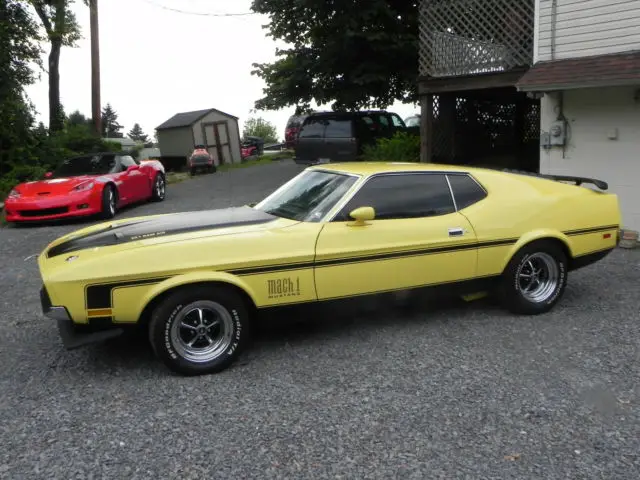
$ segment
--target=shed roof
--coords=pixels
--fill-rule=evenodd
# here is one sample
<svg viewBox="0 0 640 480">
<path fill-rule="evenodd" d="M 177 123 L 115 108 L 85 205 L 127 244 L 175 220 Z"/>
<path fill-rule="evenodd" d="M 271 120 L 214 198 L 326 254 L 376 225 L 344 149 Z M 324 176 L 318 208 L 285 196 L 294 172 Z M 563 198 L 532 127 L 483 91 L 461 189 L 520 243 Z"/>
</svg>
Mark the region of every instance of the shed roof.
<svg viewBox="0 0 640 480">
<path fill-rule="evenodd" d="M 233 119 L 238 121 L 238 117 L 229 114 L 213 108 L 208 109 L 178 113 L 157 127 L 156 130 L 160 130 L 167 129 L 185 127 L 191 126 L 203 117 L 212 112 L 215 112 L 219 114 Z"/>
<path fill-rule="evenodd" d="M 519 91 L 540 91 L 561 90 L 575 88 L 606 86 L 631 85 L 640 83 L 640 50 L 628 52 L 567 59 L 536 63 L 516 84 Z"/>
</svg>

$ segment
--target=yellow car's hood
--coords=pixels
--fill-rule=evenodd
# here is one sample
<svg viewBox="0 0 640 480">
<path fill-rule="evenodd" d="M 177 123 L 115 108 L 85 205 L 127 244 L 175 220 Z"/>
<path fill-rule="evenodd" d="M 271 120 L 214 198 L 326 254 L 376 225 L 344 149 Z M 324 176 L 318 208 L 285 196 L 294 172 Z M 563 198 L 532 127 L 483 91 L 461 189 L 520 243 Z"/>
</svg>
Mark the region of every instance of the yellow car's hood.
<svg viewBox="0 0 640 480">
<path fill-rule="evenodd" d="M 51 243 L 41 254 L 38 259 L 41 275 L 45 281 L 82 281 L 101 278 L 122 278 L 205 269 L 211 270 L 230 265 L 241 266 L 246 263 L 276 256 L 288 254 L 287 240 L 290 236 L 285 233 L 300 222 L 270 215 L 250 207 L 238 207 L 222 209 L 140 217 L 93 226 L 66 235 Z"/>
<path fill-rule="evenodd" d="M 280 218 L 246 206 L 230 208 L 140 217 L 118 222 L 109 222 L 72 233 L 61 238 L 49 245 L 45 252 L 47 259 L 80 251 L 105 247 L 116 247 L 111 251 L 120 251 L 141 246 L 169 242 L 176 242 L 218 235 L 248 232 L 278 221 Z M 284 223 L 296 223 L 288 220 Z"/>
</svg>

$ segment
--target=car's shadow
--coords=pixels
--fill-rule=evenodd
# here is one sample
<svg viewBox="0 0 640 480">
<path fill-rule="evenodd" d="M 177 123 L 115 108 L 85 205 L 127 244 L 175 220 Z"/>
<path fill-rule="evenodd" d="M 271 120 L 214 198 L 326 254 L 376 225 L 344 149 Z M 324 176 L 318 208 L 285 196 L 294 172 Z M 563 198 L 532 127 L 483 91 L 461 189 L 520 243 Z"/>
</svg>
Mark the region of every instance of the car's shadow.
<svg viewBox="0 0 640 480">
<path fill-rule="evenodd" d="M 433 321 L 447 322 L 447 316 L 441 314 L 450 312 L 458 317 L 469 309 L 481 309 L 499 315 L 502 310 L 489 298 L 466 302 L 460 299 L 437 299 L 416 296 L 406 299 L 391 296 L 378 299 L 357 299 L 341 302 L 339 310 L 332 303 L 272 309 L 258 314 L 253 325 L 253 337 L 250 347 L 229 370 L 250 366 L 254 359 L 280 350 L 287 345 L 295 344 L 299 346 L 316 342 L 318 337 L 364 336 L 386 326 L 402 326 Z M 95 375 L 109 375 L 116 371 L 138 371 L 145 370 L 147 374 L 153 373 L 162 376 L 170 374 L 155 357 L 145 335 L 141 333 L 137 335 L 128 335 L 82 349 L 73 363 L 80 362 L 84 364 L 82 370 L 88 369 Z"/>
</svg>

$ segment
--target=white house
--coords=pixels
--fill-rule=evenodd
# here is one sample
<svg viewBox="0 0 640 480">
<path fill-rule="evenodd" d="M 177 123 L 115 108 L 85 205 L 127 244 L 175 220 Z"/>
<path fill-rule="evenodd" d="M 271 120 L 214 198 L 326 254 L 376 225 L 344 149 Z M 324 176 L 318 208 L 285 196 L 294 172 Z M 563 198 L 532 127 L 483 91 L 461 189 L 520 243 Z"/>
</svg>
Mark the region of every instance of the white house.
<svg viewBox="0 0 640 480">
<path fill-rule="evenodd" d="M 624 228 L 640 231 L 640 0 L 536 0 L 535 16 L 534 65 L 518 82 L 517 88 L 541 99 L 541 128 L 540 173 L 575 175 L 601 179 L 608 182 L 610 191 L 620 196 Z"/>
</svg>

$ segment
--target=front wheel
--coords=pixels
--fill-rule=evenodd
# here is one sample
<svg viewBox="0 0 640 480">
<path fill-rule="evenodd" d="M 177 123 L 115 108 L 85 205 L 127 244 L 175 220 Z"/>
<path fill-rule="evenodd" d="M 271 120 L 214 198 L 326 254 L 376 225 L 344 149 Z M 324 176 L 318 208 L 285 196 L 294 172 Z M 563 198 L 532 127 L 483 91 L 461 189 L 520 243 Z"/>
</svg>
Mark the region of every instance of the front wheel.
<svg viewBox="0 0 640 480">
<path fill-rule="evenodd" d="M 166 188 L 166 180 L 162 174 L 158 173 L 155 178 L 153 186 L 152 200 L 158 202 L 165 200 Z"/>
<path fill-rule="evenodd" d="M 117 194 L 114 187 L 112 185 L 108 185 L 103 189 L 102 196 L 102 200 L 101 217 L 104 219 L 110 219 L 114 217 L 116 212 L 117 206 Z"/>
<path fill-rule="evenodd" d="M 149 328 L 149 340 L 156 355 L 170 370 L 183 375 L 200 375 L 221 372 L 230 366 L 238 357 L 244 348 L 249 338 L 249 321 L 247 309 L 241 297 L 230 289 L 216 286 L 200 286 L 176 291 L 159 304 L 153 313 Z"/>
<path fill-rule="evenodd" d="M 567 258 L 562 248 L 553 242 L 545 241 L 539 241 L 523 247 L 510 261 L 503 275 L 501 290 L 502 301 L 506 308 L 512 312 L 518 314 L 536 315 L 550 311 L 562 297 L 566 288 L 568 276 Z"/>
</svg>

